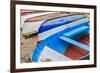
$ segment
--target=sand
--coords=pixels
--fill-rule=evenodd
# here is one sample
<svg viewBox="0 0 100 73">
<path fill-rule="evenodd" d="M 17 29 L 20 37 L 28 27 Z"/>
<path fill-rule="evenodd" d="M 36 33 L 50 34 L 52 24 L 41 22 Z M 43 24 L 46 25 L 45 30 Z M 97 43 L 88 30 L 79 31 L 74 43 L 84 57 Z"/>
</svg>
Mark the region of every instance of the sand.
<svg viewBox="0 0 100 73">
<path fill-rule="evenodd" d="M 33 35 L 27 38 L 25 38 L 22 34 L 21 36 L 21 63 L 26 63 L 31 62 L 31 59 L 32 53 L 34 50 L 37 44 L 38 39 L 37 35 Z"/>
</svg>

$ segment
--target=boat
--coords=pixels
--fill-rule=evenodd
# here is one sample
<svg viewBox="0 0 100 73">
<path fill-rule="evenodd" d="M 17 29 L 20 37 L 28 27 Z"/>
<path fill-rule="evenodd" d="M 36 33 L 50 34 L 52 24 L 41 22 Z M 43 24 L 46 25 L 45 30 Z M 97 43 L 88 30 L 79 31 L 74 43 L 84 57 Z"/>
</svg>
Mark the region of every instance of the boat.
<svg viewBox="0 0 100 73">
<path fill-rule="evenodd" d="M 64 15 L 64 17 L 60 17 L 52 19 L 49 19 L 42 24 L 39 29 L 38 34 L 39 42 L 38 40 L 37 46 L 34 50 L 32 56 L 32 62 L 44 62 L 61 61 L 65 61 L 76 60 L 89 59 L 89 53 L 90 49 L 89 46 L 89 18 L 87 16 L 83 15 L 77 15 L 79 14 L 75 15 L 77 14 L 73 15 L 70 15 L 65 17 Z"/>
<path fill-rule="evenodd" d="M 24 21 L 21 22 L 22 26 L 21 25 L 22 29 L 22 34 L 25 36 L 29 36 L 29 35 L 38 33 L 39 28 L 46 20 L 59 17 L 66 16 L 70 14 L 63 12 L 42 12 L 40 13 L 32 13 L 34 14 L 31 13 L 30 15 L 26 15 L 22 17 L 22 20 Z"/>
</svg>

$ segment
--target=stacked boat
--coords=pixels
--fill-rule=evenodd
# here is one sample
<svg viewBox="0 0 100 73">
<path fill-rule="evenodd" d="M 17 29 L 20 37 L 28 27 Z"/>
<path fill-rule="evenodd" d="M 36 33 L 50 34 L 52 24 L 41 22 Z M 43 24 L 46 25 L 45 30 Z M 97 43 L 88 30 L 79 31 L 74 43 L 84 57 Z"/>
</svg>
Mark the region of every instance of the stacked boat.
<svg viewBox="0 0 100 73">
<path fill-rule="evenodd" d="M 34 11 L 32 12 L 31 10 L 31 13 L 29 12 L 24 13 L 23 11 L 23 15 L 21 17 L 21 22 L 22 34 L 26 36 L 28 36 L 32 34 L 38 33 L 39 28 L 42 23 L 49 19 L 60 17 L 68 15 L 67 13 L 61 12 L 63 13 L 59 12 L 54 12 L 40 11 Z"/>
<path fill-rule="evenodd" d="M 40 14 L 36 13 L 36 16 L 28 18 L 25 20 L 23 25 L 22 30 L 23 35 L 28 35 L 37 33 L 39 40 L 37 43 L 37 45 L 33 52 L 32 57 L 32 61 L 35 62 L 43 62 L 60 61 L 65 61 L 76 60 L 80 60 L 89 59 L 89 54 L 90 50 L 89 45 L 89 30 L 90 32 L 89 25 L 89 18 L 83 14 L 72 14 L 64 12 L 43 12 Z"/>
</svg>

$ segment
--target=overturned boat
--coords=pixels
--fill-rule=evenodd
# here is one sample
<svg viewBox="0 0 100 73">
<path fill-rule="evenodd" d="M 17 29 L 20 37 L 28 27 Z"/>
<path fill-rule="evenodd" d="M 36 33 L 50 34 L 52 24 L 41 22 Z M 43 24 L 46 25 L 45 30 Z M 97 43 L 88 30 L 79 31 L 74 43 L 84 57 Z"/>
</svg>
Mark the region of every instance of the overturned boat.
<svg viewBox="0 0 100 73">
<path fill-rule="evenodd" d="M 43 23 L 49 19 L 60 17 L 70 15 L 68 13 L 60 12 L 37 12 L 39 13 L 35 13 L 31 14 L 33 13 L 26 15 L 25 14 L 22 18 L 23 21 L 21 22 L 22 26 L 22 34 L 26 36 L 30 36 L 29 35 L 38 33 L 38 31 L 40 27 Z"/>
</svg>

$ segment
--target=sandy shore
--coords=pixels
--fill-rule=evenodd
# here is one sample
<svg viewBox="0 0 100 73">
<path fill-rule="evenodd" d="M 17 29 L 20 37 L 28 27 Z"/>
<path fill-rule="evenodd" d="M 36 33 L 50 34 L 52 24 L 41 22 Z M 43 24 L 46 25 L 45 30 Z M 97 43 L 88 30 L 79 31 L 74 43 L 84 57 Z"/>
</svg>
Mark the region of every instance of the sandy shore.
<svg viewBox="0 0 100 73">
<path fill-rule="evenodd" d="M 27 62 L 31 62 L 31 60 L 32 52 L 33 52 L 35 47 L 36 47 L 38 39 L 37 35 L 33 35 L 27 38 L 25 38 L 22 34 L 21 37 L 21 63 L 25 62 L 29 63 Z"/>
</svg>

